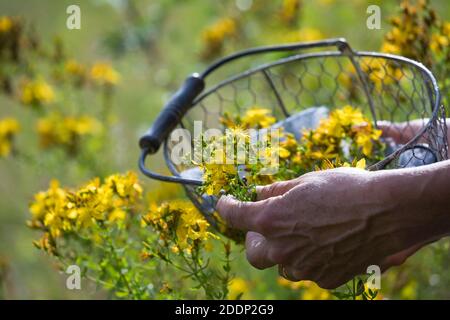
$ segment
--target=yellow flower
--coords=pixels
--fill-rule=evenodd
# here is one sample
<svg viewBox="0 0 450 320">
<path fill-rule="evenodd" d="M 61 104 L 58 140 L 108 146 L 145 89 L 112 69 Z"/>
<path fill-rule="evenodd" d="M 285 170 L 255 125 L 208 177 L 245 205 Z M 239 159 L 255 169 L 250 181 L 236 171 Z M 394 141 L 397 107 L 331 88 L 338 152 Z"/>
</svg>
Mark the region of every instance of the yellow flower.
<svg viewBox="0 0 450 320">
<path fill-rule="evenodd" d="M 286 279 L 282 277 L 277 277 L 277 281 L 279 285 L 290 289 L 294 291 L 301 291 L 300 299 L 307 300 L 325 300 L 333 298 L 331 294 L 328 290 L 321 289 L 318 285 L 311 281 L 303 281 L 293 282 Z"/>
<path fill-rule="evenodd" d="M 73 59 L 66 61 L 65 65 L 64 66 L 66 72 L 73 75 L 83 75 L 85 72 L 85 66 Z"/>
<path fill-rule="evenodd" d="M 444 22 L 442 28 L 442 34 L 445 36 L 449 38 L 450 36 L 450 22 Z"/>
<path fill-rule="evenodd" d="M 287 24 L 291 24 L 295 23 L 298 18 L 301 6 L 301 0 L 283 0 L 282 7 L 280 14 L 280 16 L 282 21 Z"/>
<path fill-rule="evenodd" d="M 284 37 L 285 42 L 303 42 L 320 40 L 325 38 L 324 34 L 319 30 L 314 28 L 301 28 L 300 30 L 292 31 L 288 32 Z"/>
<path fill-rule="evenodd" d="M 112 224 L 123 221 L 127 218 L 127 212 L 131 210 L 137 201 L 141 197 L 142 189 L 137 180 L 137 176 L 134 172 L 130 172 L 120 175 L 118 174 L 107 177 L 102 185 L 100 178 L 96 178 L 76 190 L 70 190 L 61 188 L 57 180 L 52 180 L 48 190 L 36 194 L 29 208 L 32 218 L 29 224 L 32 227 L 39 228 L 46 231 L 45 237 L 49 237 L 54 240 L 64 235 L 73 231 L 83 234 L 96 242 L 100 241 L 97 234 L 86 232 L 89 228 L 101 221 Z"/>
<path fill-rule="evenodd" d="M 280 158 L 284 159 L 288 158 L 291 154 L 290 151 L 285 148 L 281 147 L 279 149 L 279 154 Z"/>
<path fill-rule="evenodd" d="M 442 35 L 438 34 L 433 34 L 431 38 L 430 45 L 431 50 L 436 53 L 440 53 L 446 48 L 449 46 L 449 37 L 447 36 Z"/>
<path fill-rule="evenodd" d="M 83 136 L 96 134 L 101 130 L 101 124 L 96 119 L 88 116 L 82 116 L 76 117 L 68 116 L 66 117 L 58 113 L 52 113 L 47 116 L 38 120 L 37 125 L 37 131 L 39 135 L 41 147 L 46 148 L 56 146 L 62 146 L 67 147 L 69 151 L 75 152 L 78 146 L 79 140 Z"/>
<path fill-rule="evenodd" d="M 265 128 L 269 127 L 276 122 L 276 118 L 272 116 L 271 110 L 255 106 L 245 112 L 244 116 L 242 118 L 242 125 L 247 128 Z"/>
<path fill-rule="evenodd" d="M 209 239 L 217 239 L 217 236 L 208 231 L 210 225 L 202 215 L 198 211 L 190 201 L 176 200 L 177 201 L 165 202 L 159 206 L 151 205 L 149 212 L 142 218 L 146 225 L 151 225 L 159 234 L 161 239 L 170 244 L 171 251 L 178 254 L 180 249 L 189 254 L 200 245 L 204 245 Z"/>
<path fill-rule="evenodd" d="M 301 288 L 303 289 L 300 298 L 303 300 L 327 300 L 332 298 L 331 293 L 327 290 L 320 288 L 318 285 L 311 281 L 301 281 Z"/>
<path fill-rule="evenodd" d="M 283 287 L 288 288 L 292 290 L 298 290 L 302 286 L 301 282 L 293 282 L 286 279 L 280 276 L 277 279 L 277 284 Z"/>
<path fill-rule="evenodd" d="M 14 136 L 19 132 L 20 128 L 19 123 L 13 118 L 5 118 L 0 120 L 0 157 L 6 157 L 11 153 L 12 149 L 12 144 Z"/>
<path fill-rule="evenodd" d="M 30 81 L 26 82 L 22 87 L 21 96 L 21 102 L 27 105 L 37 105 L 46 104 L 50 103 L 54 101 L 55 95 L 52 87 L 47 83 L 43 80 L 39 79 L 38 80 Z"/>
<path fill-rule="evenodd" d="M 361 169 L 365 169 L 366 167 L 366 160 L 363 158 L 356 162 L 356 165 L 354 167 Z"/>
<path fill-rule="evenodd" d="M 382 52 L 393 54 L 397 54 L 397 55 L 401 53 L 401 49 L 398 45 L 388 42 L 383 42 L 381 49 Z"/>
<path fill-rule="evenodd" d="M 91 78 L 95 81 L 100 84 L 112 85 L 116 85 L 119 81 L 120 80 L 120 76 L 118 72 L 114 69 L 112 67 L 109 63 L 103 62 L 96 62 L 92 67 L 90 71 Z"/>
<path fill-rule="evenodd" d="M 401 290 L 400 295 L 402 299 L 411 300 L 417 299 L 417 293 L 418 285 L 416 281 L 414 280 L 410 280 Z"/>
<path fill-rule="evenodd" d="M 328 118 L 322 120 L 316 129 L 304 132 L 303 137 L 303 146 L 301 156 L 306 165 L 309 162 L 312 166 L 316 165 L 319 167 L 329 167 L 327 160 L 331 164 L 337 165 L 342 154 L 341 142 L 346 141 L 350 143 L 350 149 L 354 152 L 360 153 L 369 159 L 373 157 L 375 153 L 379 152 L 381 131 L 375 129 L 369 119 L 364 116 L 360 110 L 349 106 L 343 106 L 345 107 L 333 110 Z"/>
<path fill-rule="evenodd" d="M 50 188 L 46 191 L 37 193 L 34 197 L 35 201 L 30 205 L 30 211 L 34 220 L 44 220 L 47 213 L 52 212 L 58 212 L 64 205 L 66 198 L 66 192 L 62 189 L 60 187 L 59 181 L 54 179 L 50 183 Z"/>
<path fill-rule="evenodd" d="M 436 62 L 431 53 L 438 53 L 443 49 L 442 45 L 447 42 L 445 38 L 440 38 L 440 35 L 433 35 L 439 27 L 441 23 L 435 11 L 430 6 L 430 1 L 417 1 L 413 3 L 408 0 L 403 0 L 400 5 L 400 13 L 391 19 L 392 29 L 386 33 L 381 48 L 383 52 L 398 54 L 421 62 L 430 67 Z"/>
<path fill-rule="evenodd" d="M 12 28 L 13 26 L 13 22 L 11 18 L 7 16 L 4 16 L 0 17 L 0 33 L 5 33 L 9 32 Z"/>
<path fill-rule="evenodd" d="M 204 46 L 202 56 L 207 59 L 211 58 L 219 54 L 222 50 L 225 41 L 230 38 L 236 36 L 237 32 L 237 26 L 235 20 L 227 17 L 228 18 L 222 18 L 212 25 L 206 28 L 202 33 L 202 39 Z"/>
<path fill-rule="evenodd" d="M 85 82 L 87 77 L 87 73 L 86 66 L 73 59 L 70 59 L 65 62 L 64 66 L 64 70 L 70 77 L 74 84 L 81 86 Z"/>
<path fill-rule="evenodd" d="M 111 223 L 112 222 L 122 221 L 125 220 L 126 216 L 126 212 L 124 210 L 120 209 L 115 209 L 109 214 L 108 219 Z"/>
<path fill-rule="evenodd" d="M 246 280 L 242 278 L 236 277 L 230 283 L 228 287 L 229 292 L 228 295 L 228 299 L 233 300 L 238 299 L 236 298 L 245 299 L 250 299 L 251 296 L 249 290 L 249 284 Z"/>
</svg>

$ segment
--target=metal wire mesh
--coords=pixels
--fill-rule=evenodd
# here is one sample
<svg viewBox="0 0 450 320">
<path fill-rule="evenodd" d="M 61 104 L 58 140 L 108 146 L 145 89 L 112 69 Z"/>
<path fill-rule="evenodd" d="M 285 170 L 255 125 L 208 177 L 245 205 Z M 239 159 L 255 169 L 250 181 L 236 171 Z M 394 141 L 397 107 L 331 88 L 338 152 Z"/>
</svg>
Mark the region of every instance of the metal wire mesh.
<svg viewBox="0 0 450 320">
<path fill-rule="evenodd" d="M 370 164 L 372 170 L 409 167 L 427 164 L 447 159 L 447 134 L 444 110 L 437 100 L 436 92 L 439 92 L 429 75 L 417 64 L 385 55 L 368 52 L 355 52 L 349 55 L 339 51 L 312 52 L 280 57 L 273 61 L 249 68 L 209 87 L 194 103 L 194 105 L 182 120 L 182 127 L 193 131 L 193 121 L 202 120 L 204 129 L 213 128 L 224 128 L 219 119 L 226 111 L 230 114 L 241 114 L 255 105 L 271 109 L 276 119 L 283 119 L 308 108 L 324 106 L 331 110 L 347 105 L 359 108 L 376 126 L 381 125 L 396 137 L 395 144 L 387 140 L 386 158 L 379 162 Z M 194 186 L 186 186 L 187 194 L 211 222 L 215 224 L 214 211 L 214 199 L 197 193 Z M 170 157 L 166 157 L 170 169 L 176 175 L 190 168 L 182 164 L 177 166 L 171 162 Z M 170 152 L 173 145 L 169 138 L 166 144 L 166 155 Z"/>
</svg>

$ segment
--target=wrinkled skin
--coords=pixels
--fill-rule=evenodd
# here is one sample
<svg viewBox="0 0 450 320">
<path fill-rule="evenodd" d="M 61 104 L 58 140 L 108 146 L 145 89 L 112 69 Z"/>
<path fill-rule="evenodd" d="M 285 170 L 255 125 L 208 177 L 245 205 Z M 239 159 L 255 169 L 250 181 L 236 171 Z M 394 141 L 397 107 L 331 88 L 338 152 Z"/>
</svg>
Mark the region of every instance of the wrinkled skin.
<svg viewBox="0 0 450 320">
<path fill-rule="evenodd" d="M 331 289 L 340 286 L 359 274 L 365 273 L 369 265 L 379 265 L 382 270 L 402 263 L 424 245 L 450 234 L 450 160 L 418 168 L 370 172 L 354 168 L 342 168 L 308 173 L 294 180 L 279 182 L 258 189 L 258 202 L 241 202 L 230 196 L 222 196 L 217 205 L 218 212 L 232 227 L 247 231 L 246 244 L 247 260 L 256 268 L 263 269 L 279 265 L 281 275 L 292 281 L 311 280 L 323 288 Z"/>
</svg>

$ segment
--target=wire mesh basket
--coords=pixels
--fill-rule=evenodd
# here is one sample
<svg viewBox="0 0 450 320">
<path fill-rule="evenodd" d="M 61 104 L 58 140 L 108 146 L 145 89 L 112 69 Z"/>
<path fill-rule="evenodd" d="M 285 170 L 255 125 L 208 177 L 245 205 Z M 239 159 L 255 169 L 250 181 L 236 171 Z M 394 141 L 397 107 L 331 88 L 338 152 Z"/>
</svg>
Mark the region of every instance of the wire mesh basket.
<svg viewBox="0 0 450 320">
<path fill-rule="evenodd" d="M 289 119 L 312 108 L 325 107 L 330 110 L 345 105 L 357 106 L 377 126 L 397 137 L 395 145 L 388 141 L 384 159 L 368 166 L 368 170 L 376 170 L 419 166 L 447 159 L 447 134 L 444 111 L 437 82 L 432 73 L 420 63 L 403 57 L 384 53 L 353 51 L 345 39 L 330 39 L 322 41 L 255 48 L 233 54 L 215 62 L 202 73 L 192 75 L 169 101 L 150 129 L 139 141 L 142 152 L 139 165 L 142 172 L 149 177 L 158 180 L 183 184 L 189 197 L 211 224 L 218 228 L 215 212 L 215 197 L 199 194 L 197 186 L 202 185 L 201 174 L 195 174 L 188 165 L 174 163 L 170 156 L 174 144 L 168 136 L 177 126 L 192 131 L 194 121 L 201 120 L 204 128 L 224 128 L 219 119 L 224 113 L 241 114 L 254 105 L 270 108 L 277 119 Z M 173 175 L 167 176 L 150 171 L 145 166 L 146 156 L 157 152 L 161 144 L 164 144 L 164 154 L 167 165 Z"/>
</svg>

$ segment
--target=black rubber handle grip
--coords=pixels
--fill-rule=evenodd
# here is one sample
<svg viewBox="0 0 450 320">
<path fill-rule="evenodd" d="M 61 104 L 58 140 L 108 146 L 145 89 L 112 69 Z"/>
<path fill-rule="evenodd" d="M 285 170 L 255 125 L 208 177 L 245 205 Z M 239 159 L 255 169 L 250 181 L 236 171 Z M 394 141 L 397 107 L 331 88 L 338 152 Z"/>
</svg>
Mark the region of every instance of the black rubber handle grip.
<svg viewBox="0 0 450 320">
<path fill-rule="evenodd" d="M 139 143 L 141 149 L 147 149 L 149 154 L 153 154 L 157 152 L 163 142 L 177 125 L 179 124 L 182 118 L 192 105 L 192 103 L 197 96 L 201 93 L 205 86 L 204 80 L 195 74 L 185 80 L 185 81 L 181 88 L 174 94 L 158 116 L 149 130 L 140 138 Z"/>
</svg>

